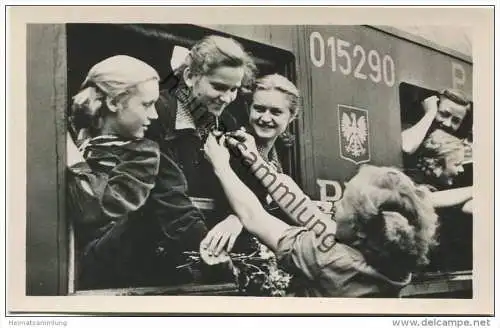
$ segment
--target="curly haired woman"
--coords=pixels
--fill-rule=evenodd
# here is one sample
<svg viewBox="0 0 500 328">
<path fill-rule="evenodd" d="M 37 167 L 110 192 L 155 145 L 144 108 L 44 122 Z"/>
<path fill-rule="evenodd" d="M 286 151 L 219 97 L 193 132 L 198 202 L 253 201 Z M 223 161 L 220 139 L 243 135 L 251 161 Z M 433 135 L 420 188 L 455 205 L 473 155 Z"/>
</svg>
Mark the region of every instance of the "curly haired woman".
<svg viewBox="0 0 500 328">
<path fill-rule="evenodd" d="M 230 202 L 245 228 L 256 236 L 276 253 L 281 262 L 292 272 L 302 275 L 302 286 L 296 292 L 298 296 L 335 297 L 397 297 L 401 289 L 411 281 L 412 272 L 426 263 L 429 250 L 435 243 L 437 220 L 427 189 L 415 186 L 411 179 L 397 169 L 385 167 L 364 166 L 347 184 L 344 196 L 337 206 L 335 222 L 325 215 L 301 190 L 290 177 L 278 173 L 259 156 L 252 136 L 238 132 L 217 141 L 214 136 L 210 136 L 205 145 L 206 155 L 210 160 Z M 268 189 L 271 195 L 299 226 L 291 226 L 267 213 L 256 197 L 238 178 L 229 165 L 229 151 L 225 144 L 229 145 L 247 159 L 248 166 Z"/>
</svg>

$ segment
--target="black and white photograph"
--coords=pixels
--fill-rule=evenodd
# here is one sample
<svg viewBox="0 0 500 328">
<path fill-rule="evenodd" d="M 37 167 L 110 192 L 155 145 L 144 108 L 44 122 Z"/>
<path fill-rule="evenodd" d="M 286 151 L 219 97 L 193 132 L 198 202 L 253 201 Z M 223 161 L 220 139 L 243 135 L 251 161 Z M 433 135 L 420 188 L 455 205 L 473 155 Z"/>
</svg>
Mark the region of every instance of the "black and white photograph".
<svg viewBox="0 0 500 328">
<path fill-rule="evenodd" d="M 203 296 L 219 296 L 226 301 L 246 299 L 264 300 L 317 299 L 391 299 L 395 301 L 473 301 L 485 289 L 475 284 L 478 275 L 493 279 L 492 264 L 477 266 L 477 245 L 480 241 L 486 256 L 493 252 L 492 231 L 479 235 L 477 221 L 493 221 L 492 211 L 485 206 L 478 218 L 477 173 L 477 130 L 475 33 L 471 25 L 389 24 L 279 23 L 240 24 L 162 21 L 152 20 L 73 21 L 25 24 L 26 66 L 26 189 L 24 273 L 14 278 L 25 282 L 24 296 L 67 296 L 70 302 L 80 297 L 123 296 L 169 296 L 170 303 L 180 296 L 191 296 L 199 302 L 212 302 Z M 480 113 L 494 111 L 483 106 Z"/>
</svg>

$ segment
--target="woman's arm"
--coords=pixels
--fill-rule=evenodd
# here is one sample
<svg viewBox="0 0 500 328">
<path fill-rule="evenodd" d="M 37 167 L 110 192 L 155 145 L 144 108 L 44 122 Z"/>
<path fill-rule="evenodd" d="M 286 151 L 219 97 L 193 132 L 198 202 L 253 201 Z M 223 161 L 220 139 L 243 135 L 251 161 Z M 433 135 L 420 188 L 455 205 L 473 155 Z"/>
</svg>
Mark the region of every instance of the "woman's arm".
<svg viewBox="0 0 500 328">
<path fill-rule="evenodd" d="M 160 156 L 157 144 L 145 139 L 138 141 L 132 141 L 122 146 L 128 148 L 119 155 L 114 153 L 113 146 L 107 145 L 121 141 L 103 141 L 98 145 L 100 150 L 110 148 L 108 152 L 92 152 L 89 158 L 70 167 L 70 171 L 75 178 L 75 192 L 81 195 L 83 199 L 93 198 L 104 214 L 112 218 L 120 217 L 132 211 L 136 211 L 144 205 L 151 191 L 155 185 L 155 181 L 158 173 Z M 96 164 L 91 168 L 85 161 L 90 161 Z M 102 170 L 96 169 L 102 166 Z"/>
<path fill-rule="evenodd" d="M 271 215 L 264 209 L 256 197 L 246 185 L 244 185 L 228 164 L 228 166 L 220 166 L 214 170 L 221 183 L 232 206 L 243 225 L 250 233 L 256 236 L 274 251 L 277 249 L 279 239 L 288 226 L 287 224 Z"/>
<path fill-rule="evenodd" d="M 280 174 L 273 170 L 272 166 L 270 165 L 259 156 L 257 156 L 255 162 L 252 164 L 251 169 L 255 176 L 267 189 L 273 199 L 288 216 L 294 222 L 316 232 L 317 234 L 321 234 L 326 230 L 332 232 L 336 230 L 336 225 L 329 215 L 322 212 L 318 207 L 301 189 L 292 178 L 284 174 Z"/>
<path fill-rule="evenodd" d="M 423 107 L 426 112 L 423 118 L 416 124 L 410 128 L 402 132 L 402 149 L 405 153 L 409 154 L 413 154 L 418 148 L 421 144 L 435 117 L 438 109 L 437 100 L 439 99 L 435 96 L 431 96 L 423 101 Z"/>
<path fill-rule="evenodd" d="M 333 233 L 336 229 L 335 223 L 330 216 L 322 212 L 315 203 L 310 200 L 310 199 L 290 177 L 284 174 L 280 174 L 260 156 L 257 150 L 252 136 L 242 131 L 238 131 L 231 134 L 228 142 L 232 149 L 236 149 L 235 155 L 241 159 L 245 165 L 254 175 L 267 190 L 273 199 L 288 216 L 294 222 L 318 233 L 322 233 L 326 230 Z"/>
<path fill-rule="evenodd" d="M 447 190 L 434 192 L 431 194 L 433 205 L 436 208 L 448 207 L 457 205 L 462 204 L 472 199 L 473 195 L 472 194 L 472 187 L 465 187 L 461 188 L 451 189 Z"/>
<path fill-rule="evenodd" d="M 201 242 L 208 231 L 205 223 L 205 219 L 202 213 L 193 203 L 187 194 L 187 181 L 182 171 L 174 161 L 164 153 L 160 153 L 160 167 L 154 190 L 150 194 L 148 204 L 148 213 L 159 225 L 167 240 L 172 242 L 169 247 L 175 246 L 179 252 L 186 250 L 197 250 Z"/>
<path fill-rule="evenodd" d="M 274 251 L 277 249 L 279 239 L 289 226 L 285 223 L 267 213 L 260 203 L 258 199 L 252 192 L 237 176 L 229 164 L 229 152 L 223 145 L 219 144 L 213 135 L 210 135 L 205 145 L 205 152 L 214 167 L 214 171 L 219 180 L 232 207 L 245 228 L 252 234 L 258 237 L 260 240 Z M 222 144 L 225 138 L 221 138 Z"/>
<path fill-rule="evenodd" d="M 472 199 L 468 201 L 463 205 L 462 210 L 465 213 L 469 214 L 473 214 L 473 208 Z"/>
</svg>

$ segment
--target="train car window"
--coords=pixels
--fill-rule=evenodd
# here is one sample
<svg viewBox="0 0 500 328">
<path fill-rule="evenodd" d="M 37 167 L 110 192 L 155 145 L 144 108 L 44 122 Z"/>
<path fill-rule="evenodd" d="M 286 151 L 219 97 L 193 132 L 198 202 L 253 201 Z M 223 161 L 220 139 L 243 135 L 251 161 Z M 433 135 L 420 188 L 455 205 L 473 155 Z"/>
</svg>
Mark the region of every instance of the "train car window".
<svg viewBox="0 0 500 328">
<path fill-rule="evenodd" d="M 296 78 L 295 69 L 295 57 L 289 52 L 278 48 L 197 26 L 172 24 L 166 25 L 144 24 L 67 24 L 68 76 L 68 97 L 74 95 L 92 65 L 105 58 L 113 55 L 124 54 L 136 57 L 152 65 L 159 73 L 163 81 L 172 71 L 171 63 L 177 64 L 185 49 L 189 49 L 195 42 L 207 35 L 214 34 L 232 37 L 241 43 L 244 47 L 253 57 L 257 65 L 260 77 L 267 74 L 278 73 L 284 75 L 294 82 Z M 292 138 L 279 139 L 277 143 L 278 152 L 284 165 L 285 172 L 298 179 L 299 175 L 297 142 L 291 143 L 287 142 L 298 137 L 297 130 L 297 121 L 291 123 L 289 134 Z M 243 97 L 239 97 L 227 109 L 243 126 L 248 120 L 248 101 Z"/>
<path fill-rule="evenodd" d="M 191 46 L 206 35 L 214 34 L 232 37 L 241 43 L 246 50 L 251 53 L 258 67 L 259 75 L 278 73 L 287 77 L 295 83 L 295 60 L 292 54 L 284 50 L 250 40 L 232 36 L 221 32 L 198 26 L 171 24 L 167 25 L 145 24 L 67 24 L 67 84 L 68 104 L 77 92 L 89 69 L 96 63 L 105 58 L 119 54 L 126 54 L 142 60 L 154 67 L 159 72 L 162 82 L 180 64 Z M 290 138 L 277 141 L 277 150 L 283 165 L 284 171 L 294 177 L 299 177 L 297 142 L 288 144 Z M 237 120 L 240 125 L 245 125 L 248 121 L 248 98 L 241 96 L 236 99 L 227 109 Z M 194 203 L 203 209 L 204 213 L 210 217 L 213 209 L 213 203 L 208 199 L 197 199 Z M 231 281 L 231 277 L 226 277 L 222 280 L 208 277 L 204 282 L 215 283 L 224 283 Z M 77 231 L 73 231 L 75 239 L 71 239 L 76 245 L 76 258 L 80 250 L 78 244 L 78 235 Z M 290 128 L 289 135 L 297 137 L 297 126 L 295 121 Z M 144 285 L 151 286 L 159 283 L 145 281 Z M 101 286 L 105 289 L 114 286 Z M 78 282 L 78 277 L 73 278 Z M 77 284 L 76 289 L 81 289 Z M 74 276 L 70 272 L 70 278 Z"/>
<path fill-rule="evenodd" d="M 438 236 L 439 246 L 433 251 L 430 264 L 425 271 L 438 272 L 454 272 L 472 269 L 472 212 L 468 209 L 471 204 L 473 168 L 472 147 L 472 103 L 460 125 L 451 126 L 440 122 L 437 114 L 426 121 L 423 101 L 433 96 L 440 98 L 439 90 L 433 90 L 402 82 L 399 87 L 402 133 L 404 170 L 416 183 L 426 185 L 431 191 L 437 202 L 436 211 L 439 216 L 439 223 Z M 444 192 L 449 192 L 444 200 L 441 198 Z M 440 106 L 439 99 L 436 105 Z"/>
</svg>

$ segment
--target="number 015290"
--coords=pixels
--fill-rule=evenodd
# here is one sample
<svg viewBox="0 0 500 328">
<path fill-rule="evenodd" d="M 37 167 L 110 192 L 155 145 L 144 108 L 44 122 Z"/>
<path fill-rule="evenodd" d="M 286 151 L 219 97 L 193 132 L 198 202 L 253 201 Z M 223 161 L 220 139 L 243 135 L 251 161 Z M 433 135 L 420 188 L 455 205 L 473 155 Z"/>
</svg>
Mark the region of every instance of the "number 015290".
<svg viewBox="0 0 500 328">
<path fill-rule="evenodd" d="M 329 54 L 328 58 L 330 61 L 332 72 L 340 71 L 343 75 L 353 75 L 355 78 L 363 80 L 370 80 L 375 83 L 384 83 L 390 87 L 394 85 L 395 81 L 395 66 L 394 61 L 390 55 L 380 55 L 376 50 L 372 49 L 367 51 L 360 44 L 351 44 L 350 42 L 331 36 L 326 41 L 319 32 L 312 32 L 310 36 L 310 58 L 314 66 L 322 68 L 327 60 L 327 54 Z"/>
</svg>

